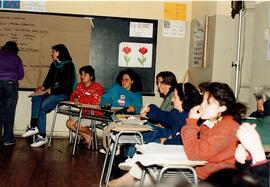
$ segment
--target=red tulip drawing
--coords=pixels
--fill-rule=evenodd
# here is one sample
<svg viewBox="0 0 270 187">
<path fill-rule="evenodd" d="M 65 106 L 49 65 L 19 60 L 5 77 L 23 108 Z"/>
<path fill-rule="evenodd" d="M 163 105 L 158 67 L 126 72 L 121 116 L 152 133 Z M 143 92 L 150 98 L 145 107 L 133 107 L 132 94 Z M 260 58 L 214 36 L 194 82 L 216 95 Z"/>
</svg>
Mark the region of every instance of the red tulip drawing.
<svg viewBox="0 0 270 187">
<path fill-rule="evenodd" d="M 140 59 L 138 56 L 139 63 L 143 64 L 142 65 L 142 68 L 147 58 L 144 56 L 148 51 L 148 49 L 144 47 L 141 48 L 139 48 L 139 52 L 143 55 L 142 56 Z"/>
<path fill-rule="evenodd" d="M 130 56 L 127 54 L 131 53 L 131 48 L 129 47 L 125 47 L 121 50 L 125 53 L 123 56 L 127 66 L 128 66 L 128 64 L 130 60 Z"/>
</svg>

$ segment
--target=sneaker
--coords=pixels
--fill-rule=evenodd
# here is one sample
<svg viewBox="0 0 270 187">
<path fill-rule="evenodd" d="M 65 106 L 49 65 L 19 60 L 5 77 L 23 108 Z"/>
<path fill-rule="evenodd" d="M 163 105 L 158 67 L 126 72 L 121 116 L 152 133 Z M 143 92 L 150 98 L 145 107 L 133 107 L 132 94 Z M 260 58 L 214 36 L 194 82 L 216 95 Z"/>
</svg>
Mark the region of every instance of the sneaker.
<svg viewBox="0 0 270 187">
<path fill-rule="evenodd" d="M 35 143 L 34 141 L 31 145 L 31 147 L 40 147 L 46 144 L 48 141 L 47 137 L 43 138 L 41 135 L 37 135 L 37 137 L 35 141 Z"/>
<path fill-rule="evenodd" d="M 36 134 L 38 134 L 39 131 L 38 131 L 37 127 L 31 127 L 27 126 L 26 131 L 23 135 L 22 133 L 22 137 L 24 138 L 32 136 Z"/>
<path fill-rule="evenodd" d="M 9 142 L 4 142 L 3 144 L 4 146 L 8 146 L 15 145 L 16 144 L 16 140 L 15 139 Z"/>
<path fill-rule="evenodd" d="M 100 148 L 102 149 L 99 149 L 99 153 L 104 154 L 106 154 L 106 150 L 104 148 Z"/>
<path fill-rule="evenodd" d="M 125 162 L 120 163 L 118 166 L 121 170 L 128 171 L 135 165 L 136 161 L 136 160 L 131 158 L 127 158 Z"/>
</svg>

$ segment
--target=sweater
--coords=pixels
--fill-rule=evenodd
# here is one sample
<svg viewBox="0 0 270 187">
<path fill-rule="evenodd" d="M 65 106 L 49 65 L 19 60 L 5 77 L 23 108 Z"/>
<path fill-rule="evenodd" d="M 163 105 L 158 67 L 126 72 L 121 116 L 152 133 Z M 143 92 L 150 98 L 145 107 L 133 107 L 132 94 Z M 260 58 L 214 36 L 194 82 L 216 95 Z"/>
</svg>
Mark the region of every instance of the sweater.
<svg viewBox="0 0 270 187">
<path fill-rule="evenodd" d="M 221 121 L 214 125 L 211 129 L 204 125 L 198 126 L 196 122 L 199 120 L 188 118 L 187 117 L 186 124 L 182 129 L 181 134 L 185 152 L 189 160 L 204 160 L 208 162 L 205 166 L 199 166 L 195 168 L 198 175 L 200 179 L 205 179 L 211 174 L 221 169 L 228 168 L 235 168 L 235 159 L 234 155 L 237 145 L 238 140 L 236 134 L 239 124 L 235 121 L 234 121 L 232 116 L 224 116 Z"/>
<path fill-rule="evenodd" d="M 67 94 L 69 97 L 73 90 L 73 85 L 75 82 L 75 77 L 74 68 L 75 70 L 74 64 L 70 61 L 66 61 L 68 62 L 53 62 L 51 63 L 49 71 L 44 81 L 43 86 L 46 89 L 51 88 L 51 95 Z"/>
<path fill-rule="evenodd" d="M 150 104 L 152 105 L 149 105 L 150 110 L 147 114 L 147 117 L 154 123 L 158 123 L 162 124 L 162 126 L 170 130 L 171 130 L 171 134 L 173 137 L 178 133 L 176 132 L 180 132 L 182 128 L 185 124 L 185 121 L 188 115 L 187 112 L 180 112 L 176 109 L 172 109 L 172 110 L 168 112 L 160 110 L 156 105 Z"/>
<path fill-rule="evenodd" d="M 173 90 L 172 92 L 168 93 L 164 99 L 163 100 L 161 106 L 160 104 L 160 109 L 164 111 L 170 111 L 174 108 L 171 100 L 173 96 L 174 92 Z"/>
<path fill-rule="evenodd" d="M 110 89 L 109 88 L 105 94 L 103 94 L 103 95 L 100 102 L 100 105 L 103 106 L 108 103 L 109 104 L 113 107 L 124 107 L 135 106 L 136 108 L 135 114 L 139 114 L 142 107 L 142 96 L 140 92 L 135 92 L 128 90 L 127 90 L 119 85 L 120 84 L 114 84 Z"/>
<path fill-rule="evenodd" d="M 0 50 L 0 80 L 4 80 L 18 82 L 18 80 L 22 80 L 24 76 L 24 72 L 23 65 L 21 60 L 17 54 L 9 50 L 2 50 L 4 49 Z"/>
</svg>

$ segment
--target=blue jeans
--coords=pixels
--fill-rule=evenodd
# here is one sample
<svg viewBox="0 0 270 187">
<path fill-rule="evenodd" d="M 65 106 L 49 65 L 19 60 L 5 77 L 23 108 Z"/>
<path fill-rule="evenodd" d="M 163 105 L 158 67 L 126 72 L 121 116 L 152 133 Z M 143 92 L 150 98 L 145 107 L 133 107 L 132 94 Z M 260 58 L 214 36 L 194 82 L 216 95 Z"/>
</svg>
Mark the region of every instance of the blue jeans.
<svg viewBox="0 0 270 187">
<path fill-rule="evenodd" d="M 31 118 L 37 118 L 38 120 L 38 126 L 39 133 L 43 133 L 46 134 L 46 114 L 53 110 L 60 101 L 66 100 L 68 99 L 68 95 L 64 94 L 54 95 L 50 95 L 47 93 L 45 94 L 40 96 L 36 96 L 32 97 L 32 111 Z"/>
<path fill-rule="evenodd" d="M 15 114 L 18 97 L 18 83 L 13 81 L 10 81 L 0 80 L 0 137 L 2 138 L 3 142 L 12 142 L 14 139 L 14 133 L 13 131 Z"/>
</svg>

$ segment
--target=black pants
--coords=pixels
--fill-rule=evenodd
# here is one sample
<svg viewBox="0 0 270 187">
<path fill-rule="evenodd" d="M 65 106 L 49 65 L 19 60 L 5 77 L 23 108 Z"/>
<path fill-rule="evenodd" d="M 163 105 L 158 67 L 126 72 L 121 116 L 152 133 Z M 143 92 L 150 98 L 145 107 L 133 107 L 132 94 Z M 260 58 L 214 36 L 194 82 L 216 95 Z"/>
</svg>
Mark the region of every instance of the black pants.
<svg viewBox="0 0 270 187">
<path fill-rule="evenodd" d="M 0 136 L 3 142 L 12 142 L 14 139 L 14 134 L 13 130 L 14 124 L 15 113 L 18 97 L 18 83 L 13 81 L 0 80 Z"/>
</svg>

